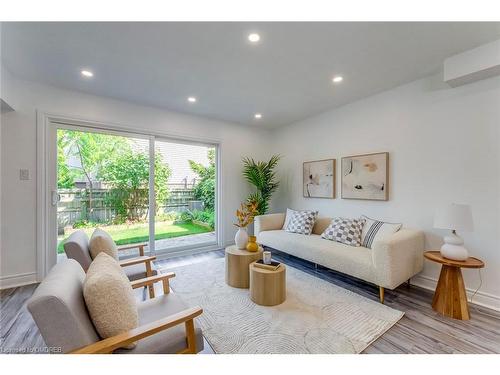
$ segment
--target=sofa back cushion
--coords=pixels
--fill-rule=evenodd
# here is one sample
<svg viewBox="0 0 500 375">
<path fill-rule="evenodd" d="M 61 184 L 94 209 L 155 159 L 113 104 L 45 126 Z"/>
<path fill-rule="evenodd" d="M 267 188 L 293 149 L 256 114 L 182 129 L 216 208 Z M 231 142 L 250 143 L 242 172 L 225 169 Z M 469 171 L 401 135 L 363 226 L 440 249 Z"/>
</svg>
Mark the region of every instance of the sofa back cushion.
<svg viewBox="0 0 500 375">
<path fill-rule="evenodd" d="M 329 225 L 322 234 L 321 237 L 325 239 L 334 241 L 342 243 L 347 245 L 359 247 L 361 243 L 361 235 L 364 223 L 364 219 L 335 218 L 334 218 Z"/>
<path fill-rule="evenodd" d="M 108 233 L 100 228 L 96 228 L 93 233 L 90 240 L 89 248 L 92 259 L 95 259 L 99 253 L 103 252 L 110 256 L 116 260 L 118 260 L 118 252 L 116 244 Z"/>
<path fill-rule="evenodd" d="M 65 353 L 99 341 L 99 337 L 88 314 L 83 295 L 83 284 L 85 277 L 85 273 L 79 263 L 71 258 L 60 262 L 54 266 L 29 300 L 27 306 L 47 346 L 55 349 L 59 349 Z"/>
<path fill-rule="evenodd" d="M 332 218 L 324 217 L 318 217 L 315 222 L 312 233 L 314 234 L 321 235 L 330 224 L 332 220 Z"/>
<path fill-rule="evenodd" d="M 384 222 L 369 218 L 365 216 L 361 216 L 365 221 L 361 237 L 361 245 L 368 248 L 372 248 L 375 242 L 383 239 L 395 233 L 401 229 L 402 225 L 401 223 L 390 223 Z"/>
<path fill-rule="evenodd" d="M 95 327 L 101 338 L 107 338 L 130 330 L 138 326 L 138 311 L 133 291 L 129 280 L 120 266 L 118 262 L 104 252 L 100 252 L 94 260 L 88 270 L 83 287 L 83 293 L 90 316 Z"/>
</svg>

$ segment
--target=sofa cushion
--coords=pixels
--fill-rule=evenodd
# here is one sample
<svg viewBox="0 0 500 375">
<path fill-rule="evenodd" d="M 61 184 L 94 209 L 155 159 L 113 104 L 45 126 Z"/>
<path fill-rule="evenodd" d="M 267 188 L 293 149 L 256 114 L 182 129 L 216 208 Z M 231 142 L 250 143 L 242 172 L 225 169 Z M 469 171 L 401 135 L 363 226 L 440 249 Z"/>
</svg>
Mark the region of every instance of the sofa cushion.
<svg viewBox="0 0 500 375">
<path fill-rule="evenodd" d="M 138 326 L 138 311 L 133 291 L 129 280 L 120 266 L 115 260 L 102 251 L 93 261 L 88 270 L 83 287 L 83 294 L 88 311 L 94 325 L 101 338 L 108 338 L 127 331 Z"/>
<path fill-rule="evenodd" d="M 259 233 L 258 241 L 263 245 L 289 254 L 332 269 L 341 272 L 375 283 L 376 281 L 373 265 L 371 250 L 361 246 L 354 247 L 333 241 L 322 239 L 320 235 L 312 234 L 308 236 L 294 233 L 287 232 L 283 230 L 270 230 Z"/>
<path fill-rule="evenodd" d="M 118 252 L 116 244 L 108 233 L 100 228 L 96 228 L 93 233 L 91 237 L 89 245 L 89 249 L 92 259 L 95 259 L 100 252 L 104 252 L 116 260 L 118 260 Z"/>
<path fill-rule="evenodd" d="M 372 248 L 374 243 L 383 239 L 395 233 L 401 229 L 402 225 L 401 223 L 388 223 L 372 219 L 365 216 L 361 216 L 365 221 L 362 232 L 361 237 L 361 242 L 363 246 L 368 248 Z"/>
<path fill-rule="evenodd" d="M 364 222 L 364 219 L 334 218 L 329 225 L 322 234 L 321 237 L 325 239 L 343 243 L 347 245 L 354 246 L 360 246 L 361 242 L 361 234 Z"/>
<path fill-rule="evenodd" d="M 314 226 L 315 221 L 319 211 L 295 211 L 291 217 L 287 225 L 285 230 L 288 232 L 310 235 Z"/>
</svg>

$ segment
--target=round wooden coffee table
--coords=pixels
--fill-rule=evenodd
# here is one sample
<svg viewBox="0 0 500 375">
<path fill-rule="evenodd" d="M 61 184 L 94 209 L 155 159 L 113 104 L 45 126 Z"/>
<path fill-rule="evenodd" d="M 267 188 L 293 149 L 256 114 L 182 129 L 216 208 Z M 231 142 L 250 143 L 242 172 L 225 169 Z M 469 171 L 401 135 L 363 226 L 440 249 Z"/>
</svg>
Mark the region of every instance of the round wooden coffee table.
<svg viewBox="0 0 500 375">
<path fill-rule="evenodd" d="M 485 263 L 475 257 L 470 257 L 464 261 L 459 261 L 448 259 L 442 256 L 439 251 L 425 251 L 424 257 L 434 262 L 442 264 L 439 280 L 437 285 L 432 304 L 433 309 L 443 315 L 456 319 L 465 320 L 469 320 L 470 318 L 466 292 L 462 275 L 461 268 L 483 268 Z"/>
<path fill-rule="evenodd" d="M 250 270 L 250 292 L 251 300 L 257 304 L 265 306 L 271 306 L 278 305 L 284 302 L 286 298 L 286 268 L 284 264 L 280 265 L 277 270 L 273 271 L 257 267 L 252 263 L 249 268 Z"/>
<path fill-rule="evenodd" d="M 228 285 L 238 288 L 249 288 L 249 264 L 262 258 L 263 249 L 259 245 L 259 251 L 253 252 L 238 249 L 235 245 L 225 248 L 225 280 Z"/>
</svg>

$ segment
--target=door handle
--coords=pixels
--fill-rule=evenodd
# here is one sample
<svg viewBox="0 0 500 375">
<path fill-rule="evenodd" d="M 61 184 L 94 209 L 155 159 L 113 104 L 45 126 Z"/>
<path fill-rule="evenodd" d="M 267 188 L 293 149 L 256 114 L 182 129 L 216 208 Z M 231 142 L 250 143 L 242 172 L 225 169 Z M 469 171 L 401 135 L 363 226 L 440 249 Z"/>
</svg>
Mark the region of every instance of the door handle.
<svg viewBox="0 0 500 375">
<path fill-rule="evenodd" d="M 53 206 L 56 206 L 57 204 L 60 200 L 60 194 L 57 193 L 57 191 L 53 190 L 51 196 L 51 202 Z"/>
</svg>

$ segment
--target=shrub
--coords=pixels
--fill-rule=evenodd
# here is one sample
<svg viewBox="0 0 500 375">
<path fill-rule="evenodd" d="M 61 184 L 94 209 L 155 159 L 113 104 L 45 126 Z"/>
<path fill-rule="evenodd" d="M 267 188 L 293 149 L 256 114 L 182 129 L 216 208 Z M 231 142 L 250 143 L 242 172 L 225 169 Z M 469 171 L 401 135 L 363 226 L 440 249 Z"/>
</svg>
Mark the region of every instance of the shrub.
<svg viewBox="0 0 500 375">
<path fill-rule="evenodd" d="M 213 229 L 215 228 L 215 215 L 214 211 L 209 210 L 205 210 L 203 211 L 196 211 L 192 212 L 193 220 L 202 222 L 208 225 Z"/>
<path fill-rule="evenodd" d="M 215 204 L 215 179 L 216 175 L 215 158 L 215 149 L 209 149 L 207 152 L 207 156 L 210 164 L 207 166 L 197 163 L 192 160 L 188 160 L 192 171 L 196 173 L 200 179 L 199 183 L 194 188 L 194 194 L 195 198 L 203 202 L 205 210 L 213 211 Z"/>
<path fill-rule="evenodd" d="M 94 221 L 84 220 L 80 220 L 78 221 L 77 221 L 72 225 L 74 229 L 89 228 L 93 228 L 104 225 L 109 224 L 107 223 Z"/>
</svg>

